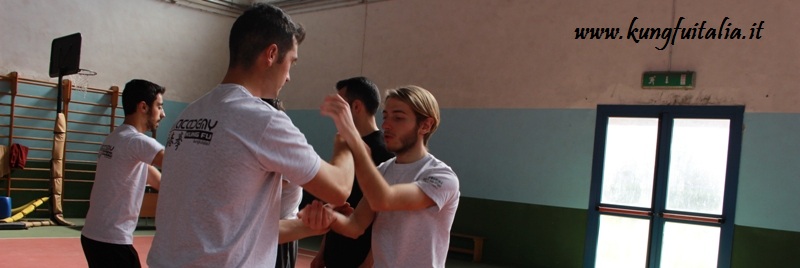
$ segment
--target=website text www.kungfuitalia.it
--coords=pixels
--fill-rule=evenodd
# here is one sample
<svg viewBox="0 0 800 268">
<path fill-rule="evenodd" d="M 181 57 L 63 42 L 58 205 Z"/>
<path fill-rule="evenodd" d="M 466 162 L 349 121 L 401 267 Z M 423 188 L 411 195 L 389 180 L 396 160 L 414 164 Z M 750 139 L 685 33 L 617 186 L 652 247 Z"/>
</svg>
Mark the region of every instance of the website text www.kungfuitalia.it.
<svg viewBox="0 0 800 268">
<path fill-rule="evenodd" d="M 697 22 L 690 26 L 685 26 L 686 17 L 680 17 L 674 27 L 640 27 L 637 25 L 638 17 L 634 17 L 627 29 L 627 34 L 623 34 L 620 27 L 579 27 L 575 28 L 575 39 L 580 40 L 595 40 L 599 39 L 618 40 L 631 40 L 638 44 L 641 40 L 654 40 L 661 39 L 665 41 L 662 46 L 654 47 L 659 50 L 665 49 L 669 45 L 674 45 L 676 39 L 687 40 L 691 40 L 695 39 L 700 40 L 704 39 L 727 40 L 758 40 L 762 38 L 762 30 L 764 30 L 764 21 L 755 22 L 748 28 L 733 27 L 733 22 L 729 17 L 725 17 L 718 26 L 707 21 Z"/>
</svg>

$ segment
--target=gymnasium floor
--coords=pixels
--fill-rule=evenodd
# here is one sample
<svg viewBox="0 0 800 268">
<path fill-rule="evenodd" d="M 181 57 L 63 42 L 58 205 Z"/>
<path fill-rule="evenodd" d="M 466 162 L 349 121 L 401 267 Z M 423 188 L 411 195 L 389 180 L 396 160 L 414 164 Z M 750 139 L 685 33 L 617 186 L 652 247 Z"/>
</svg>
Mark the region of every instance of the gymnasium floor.
<svg viewBox="0 0 800 268">
<path fill-rule="evenodd" d="M 51 267 L 72 268 L 87 267 L 80 244 L 80 230 L 84 219 L 66 219 L 78 226 L 73 227 L 57 226 L 32 227 L 26 230 L 0 230 L 0 254 L 2 261 L 2 267 L 26 268 L 31 267 Z M 134 246 L 138 251 L 143 267 L 147 267 L 145 261 L 155 232 L 152 220 L 140 220 L 140 226 L 134 234 Z M 308 267 L 320 242 L 319 237 L 313 237 L 301 241 L 297 267 Z M 502 267 L 479 263 L 473 263 L 468 260 L 469 256 L 453 256 L 448 259 L 446 266 L 456 268 L 483 268 Z"/>
</svg>

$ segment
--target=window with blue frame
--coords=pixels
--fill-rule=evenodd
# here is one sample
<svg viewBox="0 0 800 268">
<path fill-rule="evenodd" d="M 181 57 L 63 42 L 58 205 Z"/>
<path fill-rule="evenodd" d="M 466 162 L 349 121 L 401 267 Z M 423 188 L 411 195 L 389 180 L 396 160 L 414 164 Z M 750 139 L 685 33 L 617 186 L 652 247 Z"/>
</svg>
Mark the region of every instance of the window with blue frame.
<svg viewBox="0 0 800 268">
<path fill-rule="evenodd" d="M 744 106 L 654 106 L 632 105 L 598 105 L 589 210 L 585 254 L 585 267 L 730 267 L 736 194 L 743 127 Z"/>
</svg>

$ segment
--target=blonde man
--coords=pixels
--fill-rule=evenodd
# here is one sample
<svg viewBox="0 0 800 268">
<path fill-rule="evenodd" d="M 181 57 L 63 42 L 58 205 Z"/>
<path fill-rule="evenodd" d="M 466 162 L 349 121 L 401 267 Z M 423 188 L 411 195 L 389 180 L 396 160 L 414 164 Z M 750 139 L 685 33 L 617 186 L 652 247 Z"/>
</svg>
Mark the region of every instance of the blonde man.
<svg viewBox="0 0 800 268">
<path fill-rule="evenodd" d="M 357 179 L 365 197 L 350 216 L 340 214 L 316 201 L 306 208 L 304 221 L 310 224 L 323 224 L 332 221 L 330 227 L 341 234 L 351 237 L 358 237 L 373 222 L 372 247 L 375 267 L 444 267 L 449 243 L 449 234 L 460 198 L 458 178 L 451 168 L 428 152 L 427 143 L 439 125 L 440 119 L 439 107 L 433 95 L 425 89 L 415 86 L 408 86 L 388 91 L 383 112 L 383 130 L 387 149 L 397 155 L 375 168 L 371 161 L 369 152 L 352 123 L 345 120 L 333 120 L 349 124 L 337 127 L 353 153 Z M 329 96 L 323 105 L 323 112 L 335 117 L 346 117 L 346 102 L 336 96 Z"/>
</svg>

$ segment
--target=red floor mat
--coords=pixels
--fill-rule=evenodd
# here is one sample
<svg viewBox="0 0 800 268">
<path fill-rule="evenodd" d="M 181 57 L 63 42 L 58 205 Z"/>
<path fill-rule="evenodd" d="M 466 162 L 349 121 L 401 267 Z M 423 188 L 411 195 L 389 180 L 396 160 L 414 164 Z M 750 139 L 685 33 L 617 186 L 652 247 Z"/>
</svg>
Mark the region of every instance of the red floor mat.
<svg viewBox="0 0 800 268">
<path fill-rule="evenodd" d="M 84 257 L 79 238 L 9 238 L 5 239 L 0 239 L 0 256 L 2 256 L 2 267 L 28 268 L 41 267 L 78 268 L 85 268 L 87 265 Z M 141 263 L 143 267 L 147 267 L 146 260 L 153 238 L 152 236 L 134 236 L 134 246 L 139 254 Z M 296 267 L 309 267 L 309 265 L 314 253 L 301 249 L 298 255 L 298 262 Z"/>
</svg>

